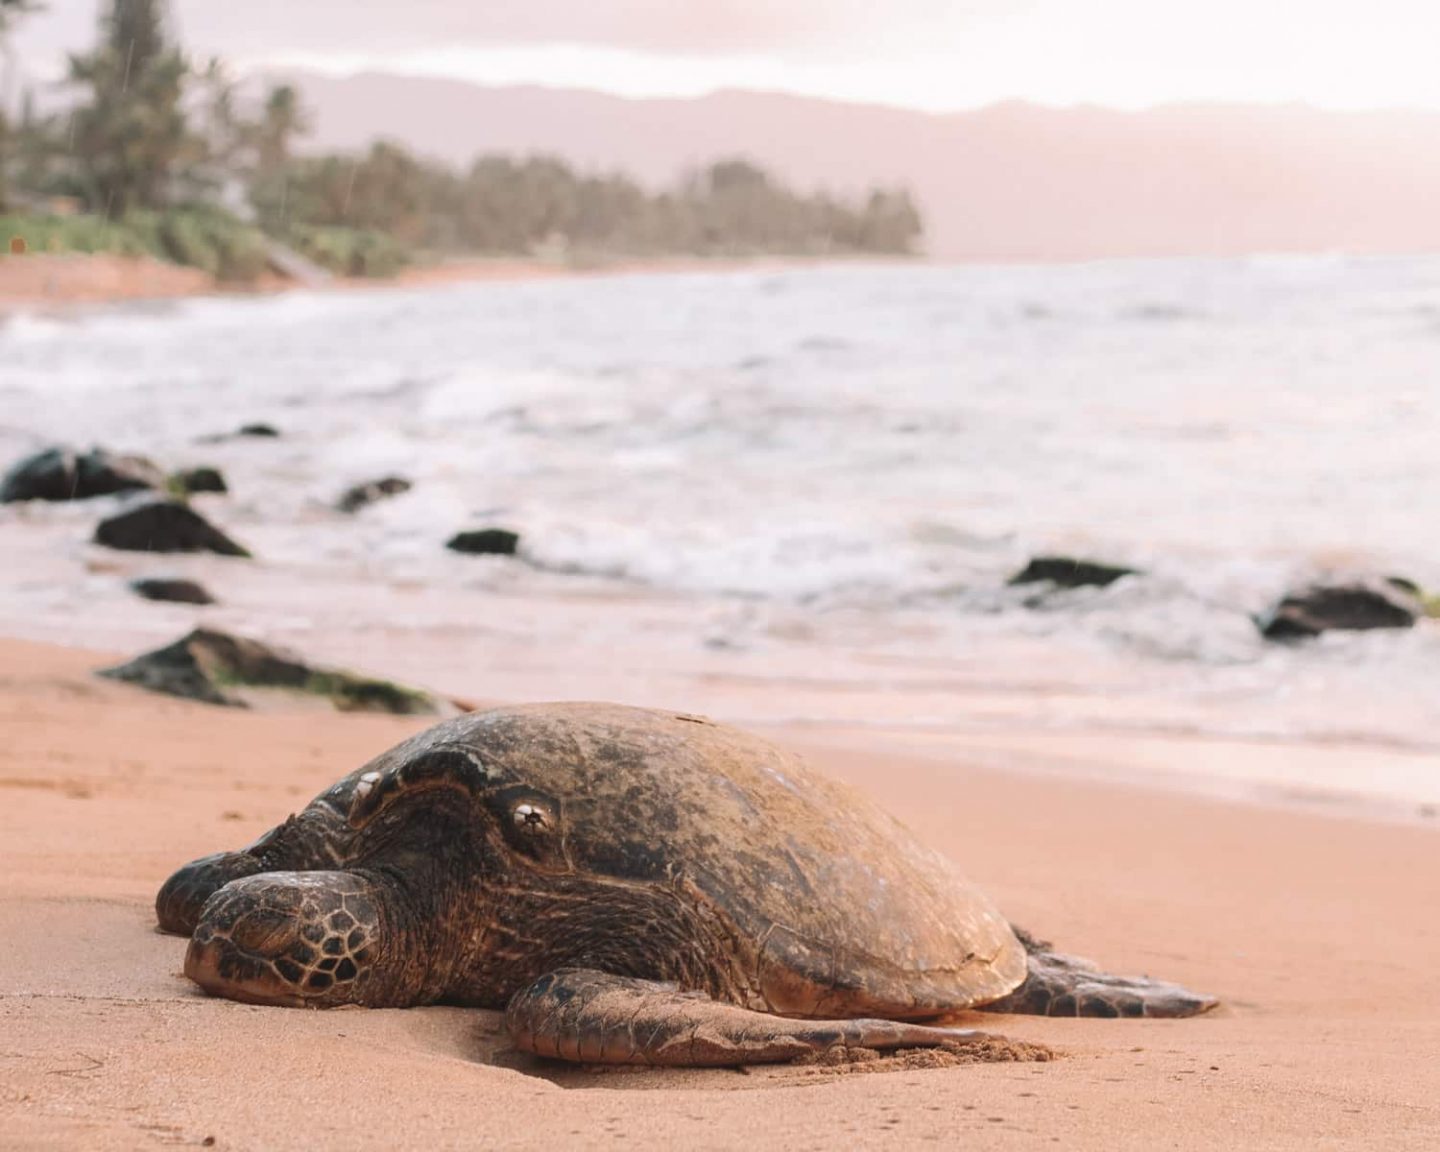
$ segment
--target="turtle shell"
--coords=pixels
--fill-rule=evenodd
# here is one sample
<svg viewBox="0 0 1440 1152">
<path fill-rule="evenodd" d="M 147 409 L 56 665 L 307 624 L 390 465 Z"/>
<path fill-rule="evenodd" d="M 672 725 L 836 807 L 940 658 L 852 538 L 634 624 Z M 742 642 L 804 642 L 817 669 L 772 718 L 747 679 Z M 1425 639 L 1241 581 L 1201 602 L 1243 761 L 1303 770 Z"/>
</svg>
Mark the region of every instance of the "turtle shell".
<svg viewBox="0 0 1440 1152">
<path fill-rule="evenodd" d="M 554 820 L 558 834 L 551 870 L 642 883 L 688 886 L 732 922 L 762 1007 L 782 1014 L 819 1017 L 862 1014 L 922 1018 L 997 999 L 1019 986 L 1026 973 L 1026 952 L 1004 917 L 947 859 L 918 842 L 904 826 L 861 794 L 809 768 L 801 759 L 753 735 L 697 717 L 608 704 L 564 703 L 517 706 L 459 717 L 431 728 L 351 775 L 328 794 L 331 803 L 350 803 L 353 824 L 427 773 L 468 773 L 477 792 L 534 790 L 534 819 Z"/>
</svg>

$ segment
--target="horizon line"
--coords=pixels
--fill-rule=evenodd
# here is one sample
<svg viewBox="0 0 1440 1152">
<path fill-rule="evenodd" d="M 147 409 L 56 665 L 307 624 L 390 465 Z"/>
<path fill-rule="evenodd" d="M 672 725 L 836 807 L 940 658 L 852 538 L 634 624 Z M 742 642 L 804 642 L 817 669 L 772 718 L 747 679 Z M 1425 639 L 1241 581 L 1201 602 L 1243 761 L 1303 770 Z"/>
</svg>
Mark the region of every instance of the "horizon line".
<svg viewBox="0 0 1440 1152">
<path fill-rule="evenodd" d="M 1020 109 L 1053 112 L 1099 112 L 1128 115 L 1173 111 L 1298 111 L 1337 116 L 1400 115 L 1440 116 L 1440 106 L 1416 103 L 1333 105 L 1297 97 L 1280 99 L 1197 98 L 1165 99 L 1139 105 L 1097 100 L 1056 101 L 1021 95 L 1000 96 L 981 102 L 939 109 L 916 104 L 821 93 L 797 89 L 726 84 L 695 92 L 626 93 L 599 86 L 538 79 L 497 82 L 457 74 L 374 65 L 352 68 L 334 68 L 280 58 L 271 60 L 237 60 L 234 71 L 242 78 L 291 73 L 338 81 L 372 78 L 456 84 L 484 91 L 539 91 L 592 95 L 629 103 L 663 102 L 696 103 L 719 96 L 741 95 L 785 99 L 845 107 L 893 111 L 938 119 L 1008 109 Z"/>
</svg>

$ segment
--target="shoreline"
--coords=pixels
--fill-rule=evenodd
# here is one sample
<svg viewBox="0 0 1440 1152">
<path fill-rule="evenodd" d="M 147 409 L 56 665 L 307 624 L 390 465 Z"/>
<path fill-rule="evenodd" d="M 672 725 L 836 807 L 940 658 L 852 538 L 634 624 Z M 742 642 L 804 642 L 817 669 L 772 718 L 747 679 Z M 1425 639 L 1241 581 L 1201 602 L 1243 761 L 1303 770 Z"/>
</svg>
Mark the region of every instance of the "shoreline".
<svg viewBox="0 0 1440 1152">
<path fill-rule="evenodd" d="M 1257 811 L 1440 833 L 1440 805 L 1392 791 L 1360 791 L 1341 782 L 1343 770 L 1324 775 L 1326 766 L 1368 762 L 1372 780 L 1410 771 L 1426 771 L 1434 761 L 1434 750 L 1376 740 L 1241 735 L 1200 730 L 1176 731 L 1160 723 L 1119 723 L 1109 727 L 1083 722 L 1070 727 L 1037 731 L 1018 711 L 1009 723 L 998 726 L 908 724 L 895 720 L 856 724 L 835 716 L 777 715 L 767 709 L 743 710 L 746 697 L 801 694 L 802 688 L 782 674 L 769 684 L 756 684 L 736 695 L 701 701 L 714 719 L 762 734 L 778 743 L 803 745 L 843 755 L 856 750 L 876 757 L 896 750 L 909 759 L 934 764 L 960 761 L 1032 782 L 1097 787 Z M 414 661 L 405 661 L 400 680 L 445 697 L 479 700 L 601 699 L 605 691 L 592 675 L 565 681 L 565 691 L 546 693 L 547 673 L 504 679 L 522 688 L 522 693 L 502 696 L 448 676 L 440 683 L 425 682 Z M 0 632 L 0 650 L 16 644 L 100 667 L 122 663 L 181 635 L 184 628 L 172 636 L 112 650 L 58 638 Z M 357 672 L 387 680 L 395 669 L 382 664 L 352 668 Z M 678 682 L 659 691 L 685 703 L 686 689 Z M 241 627 L 238 632 L 268 639 L 267 630 Z M 344 665 L 344 656 L 331 647 L 326 660 Z M 620 688 L 621 703 L 644 703 Z M 1216 765 L 1246 765 L 1245 770 L 1216 771 Z M 395 656 L 393 640 L 384 647 Z"/>
<path fill-rule="evenodd" d="M 246 283 L 225 283 L 201 270 L 146 257 L 75 253 L 18 255 L 0 255 L 0 316 L 23 311 L 57 312 L 77 307 L 173 301 L 200 298 L 239 298 L 280 295 L 298 291 L 339 292 L 414 288 L 469 283 L 592 278 L 614 276 L 772 271 L 812 267 L 926 262 L 924 258 L 866 256 L 806 257 L 799 256 L 623 258 L 568 262 L 502 257 L 455 258 L 408 268 L 388 278 L 336 277 L 319 284 L 305 284 L 273 273 Z"/>
<path fill-rule="evenodd" d="M 1377 762 L 1382 771 L 1387 763 L 1413 759 L 1417 766 L 1434 764 L 1434 754 L 1318 738 L 1240 738 L 1220 733 L 1169 733 L 1141 728 L 1104 730 L 1080 727 L 1039 733 L 1024 731 L 979 732 L 947 735 L 885 727 L 866 733 L 864 746 L 875 748 L 885 743 L 904 750 L 906 755 L 937 761 L 959 759 L 1036 781 L 1074 782 L 1251 809 L 1440 832 L 1440 806 L 1424 801 L 1302 781 L 1282 770 L 1291 762 L 1335 759 Z M 1217 759 L 1278 766 L 1270 779 L 1208 774 L 1203 768 Z M 777 725 L 765 729 L 777 739 L 805 741 L 807 725 Z M 828 745 L 849 734 L 842 725 L 827 721 L 816 726 Z"/>
<path fill-rule="evenodd" d="M 161 880 L 189 857 L 247 842 L 364 760 L 428 723 L 418 718 L 226 709 L 165 697 L 94 677 L 95 655 L 85 650 L 0 639 L 0 708 L 8 734 L 0 749 L 0 866 L 0 1026 L 7 1031 L 0 1127 L 23 1147 L 131 1148 L 151 1140 L 241 1146 L 333 1148 L 468 1145 L 482 1118 L 490 1144 L 519 1148 L 679 1144 L 786 1151 L 843 1140 L 856 1148 L 979 1140 L 992 1149 L 1309 1148 L 1426 1149 L 1440 1140 L 1431 1055 L 1440 1041 L 1440 1008 L 1428 994 L 1438 947 L 1423 909 L 1440 904 L 1440 841 L 1430 832 L 1066 778 L 1034 776 L 957 754 L 918 755 L 886 738 L 867 743 L 816 730 L 779 736 L 824 771 L 864 790 L 962 868 L 1016 922 L 1114 971 L 1155 974 L 1221 997 L 1220 1009 L 1194 1020 L 1053 1019 L 966 1013 L 955 1022 L 1057 1049 L 1056 1061 L 921 1069 L 893 1060 L 855 1076 L 847 1066 L 602 1072 L 543 1064 L 511 1051 L 496 1012 L 448 1007 L 302 1012 L 206 999 L 179 972 L 183 941 L 154 931 L 152 900 Z"/>
<path fill-rule="evenodd" d="M 275 510 L 198 497 L 203 513 L 225 509 L 224 526 L 270 559 L 243 565 L 224 557 L 116 552 L 89 540 L 97 510 L 70 504 L 8 512 L 13 600 L 0 607 L 0 639 L 67 646 L 126 659 L 171 642 L 198 625 L 237 632 L 297 651 L 309 659 L 467 699 L 605 699 L 642 705 L 660 702 L 795 741 L 826 734 L 849 746 L 902 749 L 908 755 L 1006 765 L 1038 776 L 1077 779 L 1440 830 L 1440 782 L 1432 771 L 1437 745 L 1412 713 L 1375 710 L 1339 726 L 1326 721 L 1337 687 L 1291 692 L 1281 713 L 1274 689 L 1196 693 L 1182 681 L 1157 683 L 1153 667 L 1131 652 L 1097 650 L 1081 637 L 976 636 L 941 664 L 916 636 L 891 648 L 888 640 L 920 625 L 888 614 L 816 621 L 807 607 L 774 602 L 758 622 L 725 596 L 549 571 L 523 562 L 437 560 L 432 571 L 303 561 L 265 540 Z M 194 579 L 217 595 L 218 603 L 200 608 L 137 602 L 131 581 L 157 575 Z M 244 483 L 245 470 L 230 466 L 257 448 L 239 443 L 230 459 L 205 456 Z M 329 515 L 317 504 L 303 513 L 311 533 Z M 624 658 L 611 651 L 616 636 L 630 637 Z"/>
</svg>

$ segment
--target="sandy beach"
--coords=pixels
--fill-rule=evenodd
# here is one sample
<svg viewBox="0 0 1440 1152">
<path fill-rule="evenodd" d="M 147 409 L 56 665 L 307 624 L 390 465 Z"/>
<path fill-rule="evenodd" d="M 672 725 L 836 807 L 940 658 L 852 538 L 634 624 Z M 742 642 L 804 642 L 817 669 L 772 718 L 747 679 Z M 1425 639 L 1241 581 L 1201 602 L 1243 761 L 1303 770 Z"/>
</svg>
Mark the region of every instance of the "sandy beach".
<svg viewBox="0 0 1440 1152">
<path fill-rule="evenodd" d="M 77 253 L 0 255 L 0 315 L 8 311 L 65 309 L 77 306 L 174 300 L 217 295 L 271 295 L 302 288 L 315 289 L 274 273 L 241 283 L 222 282 L 200 269 L 143 257 Z M 863 259 L 762 258 L 729 260 L 714 258 L 609 259 L 585 262 L 496 257 L 492 258 L 458 258 L 419 264 L 384 278 L 335 277 L 319 286 L 324 291 L 358 291 L 494 281 L 517 281 L 638 273 L 755 270 L 814 266 L 829 263 L 863 264 Z"/>
<path fill-rule="evenodd" d="M 964 1021 L 1057 1049 L 1058 1061 L 922 1070 L 889 1061 L 875 1074 L 787 1066 L 750 1072 L 599 1072 L 546 1066 L 509 1051 L 497 1014 L 443 1007 L 401 1011 L 263 1009 L 205 998 L 179 974 L 184 941 L 155 932 L 151 899 L 165 875 L 193 855 L 246 842 L 341 774 L 421 725 L 418 721 L 362 716 L 238 712 L 179 701 L 93 678 L 116 655 L 9 640 L 0 644 L 0 796 L 0 1065 L 0 1145 L 9 1148 L 200 1146 L 247 1148 L 687 1146 L 785 1149 L 976 1144 L 989 1148 L 1433 1148 L 1440 1140 L 1435 1053 L 1440 1050 L 1440 1008 L 1431 991 L 1440 949 L 1440 840 L 1431 829 L 1030 774 L 991 756 L 984 767 L 943 747 L 900 750 L 880 736 L 806 729 L 803 750 L 827 770 L 867 790 L 984 885 L 1014 920 L 1117 971 L 1155 972 L 1221 996 L 1223 1008 L 1190 1021 L 1102 1021 L 970 1016 Z"/>
<path fill-rule="evenodd" d="M 148 258 L 97 254 L 32 254 L 0 257 L 0 310 L 61 309 L 79 305 L 128 303 L 183 299 L 203 296 L 273 294 L 301 287 L 284 277 L 270 274 L 250 283 L 222 283 L 202 270 Z M 328 290 L 357 290 L 472 281 L 533 279 L 579 272 L 534 261 L 506 260 L 482 261 L 455 261 L 409 269 L 392 278 L 368 280 L 337 277 L 323 286 Z"/>
<path fill-rule="evenodd" d="M 149 258 L 93 254 L 28 254 L 0 256 L 0 308 L 11 309 L 188 297 L 213 293 L 218 289 L 215 279 L 198 268 L 189 268 Z"/>
</svg>

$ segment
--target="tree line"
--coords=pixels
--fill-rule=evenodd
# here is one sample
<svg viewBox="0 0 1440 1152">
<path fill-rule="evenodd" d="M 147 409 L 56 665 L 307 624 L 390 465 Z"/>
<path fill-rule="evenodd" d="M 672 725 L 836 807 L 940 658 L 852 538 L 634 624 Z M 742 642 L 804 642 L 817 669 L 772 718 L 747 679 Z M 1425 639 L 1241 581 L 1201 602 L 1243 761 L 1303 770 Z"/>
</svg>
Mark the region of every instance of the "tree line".
<svg viewBox="0 0 1440 1152">
<path fill-rule="evenodd" d="M 310 117 L 293 86 L 273 85 L 258 102 L 246 100 L 221 59 L 196 65 L 167 33 L 164 0 L 105 0 L 93 50 L 70 57 L 67 80 L 74 102 L 63 112 L 40 116 L 28 96 L 15 123 L 0 122 L 0 207 L 68 196 L 109 222 L 203 206 L 212 219 L 219 203 L 250 217 L 261 229 L 321 256 L 353 261 L 356 236 L 369 238 L 370 250 L 521 255 L 552 248 L 568 254 L 648 254 L 912 253 L 922 239 L 922 218 L 906 189 L 877 189 L 857 198 L 799 194 L 747 159 L 727 158 L 686 175 L 667 188 L 652 191 L 622 173 L 584 173 L 557 157 L 484 155 L 462 170 L 419 158 L 395 142 L 380 141 L 358 154 L 302 155 L 295 148 L 310 128 Z M 32 6 L 35 0 L 0 0 L 0 32 Z"/>
<path fill-rule="evenodd" d="M 550 242 L 578 251 L 711 254 L 858 252 L 908 253 L 920 236 L 920 217 L 906 192 L 875 191 L 857 205 L 823 196 L 799 196 L 746 160 L 723 160 L 684 178 L 676 187 L 652 193 L 624 174 L 584 174 L 555 157 L 482 156 L 463 172 L 420 160 L 393 143 L 377 142 L 364 155 L 299 158 L 279 167 L 256 185 L 254 201 L 266 226 L 279 234 L 295 224 L 373 229 L 417 248 L 514 254 L 531 252 Z"/>
</svg>

